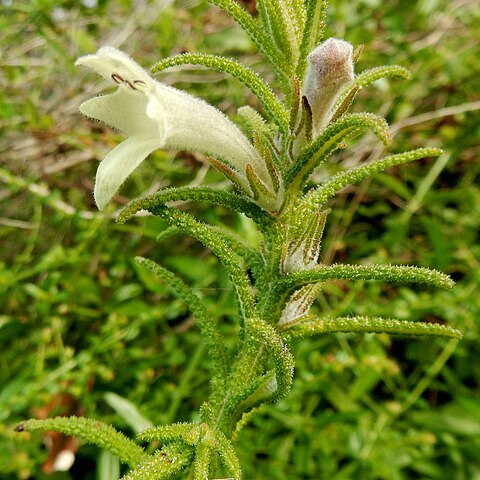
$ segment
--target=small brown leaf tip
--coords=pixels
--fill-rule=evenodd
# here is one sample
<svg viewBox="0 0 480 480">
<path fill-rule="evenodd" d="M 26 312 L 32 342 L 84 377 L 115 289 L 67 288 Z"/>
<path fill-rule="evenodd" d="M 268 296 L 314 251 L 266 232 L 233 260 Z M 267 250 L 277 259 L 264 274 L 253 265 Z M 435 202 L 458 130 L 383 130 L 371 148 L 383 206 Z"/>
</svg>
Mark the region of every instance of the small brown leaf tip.
<svg viewBox="0 0 480 480">
<path fill-rule="evenodd" d="M 21 423 L 17 425 L 14 429 L 14 431 L 18 432 L 22 432 L 25 431 L 25 427 L 24 423 Z"/>
</svg>

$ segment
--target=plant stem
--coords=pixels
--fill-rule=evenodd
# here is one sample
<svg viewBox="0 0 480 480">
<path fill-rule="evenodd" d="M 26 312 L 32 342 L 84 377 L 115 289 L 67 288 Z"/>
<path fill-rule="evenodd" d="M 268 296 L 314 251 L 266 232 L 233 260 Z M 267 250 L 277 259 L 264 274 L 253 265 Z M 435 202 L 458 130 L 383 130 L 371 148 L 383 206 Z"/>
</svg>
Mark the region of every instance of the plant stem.
<svg viewBox="0 0 480 480">
<path fill-rule="evenodd" d="M 214 406 L 214 426 L 218 428 L 230 438 L 236 424 L 245 413 L 256 404 L 257 399 L 252 400 L 253 405 L 249 403 L 248 399 L 255 389 L 259 387 L 259 383 L 266 372 L 263 364 L 267 348 L 256 332 L 249 328 L 249 320 L 245 318 L 243 336 L 239 342 L 238 353 L 231 370 L 226 389 L 221 399 Z M 275 286 L 278 281 L 281 255 L 281 244 L 287 230 L 290 216 L 285 214 L 280 217 L 276 218 L 268 232 L 264 232 L 264 267 L 259 272 L 260 278 L 255 278 L 253 283 L 257 291 L 257 299 L 256 308 L 260 320 L 252 319 L 252 322 L 267 321 L 271 324 L 277 321 L 280 314 L 279 308 L 275 308 L 282 300 L 271 296 L 276 290 Z M 265 391 L 266 395 L 271 396 L 272 392 Z M 244 410 L 240 411 L 243 406 Z"/>
</svg>

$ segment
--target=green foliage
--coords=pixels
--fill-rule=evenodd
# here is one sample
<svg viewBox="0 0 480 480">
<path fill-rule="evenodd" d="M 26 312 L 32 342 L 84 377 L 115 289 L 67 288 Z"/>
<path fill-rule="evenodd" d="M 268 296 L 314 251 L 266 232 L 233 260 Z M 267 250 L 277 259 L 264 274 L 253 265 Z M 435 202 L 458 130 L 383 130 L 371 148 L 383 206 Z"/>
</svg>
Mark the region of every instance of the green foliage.
<svg viewBox="0 0 480 480">
<path fill-rule="evenodd" d="M 186 200 L 201 201 L 207 201 L 211 203 L 228 207 L 251 218 L 254 217 L 258 223 L 262 224 L 266 229 L 272 222 L 271 217 L 264 211 L 255 204 L 234 193 L 206 187 L 179 187 L 172 189 L 165 189 L 153 195 L 134 200 L 126 207 L 120 213 L 117 219 L 117 223 L 123 224 L 134 216 L 139 210 L 149 210 L 162 205 L 170 201 Z"/>
<path fill-rule="evenodd" d="M 213 377 L 212 381 L 222 382 L 227 374 L 226 364 L 226 358 L 224 348 L 223 341 L 218 331 L 216 323 L 211 317 L 207 311 L 206 306 L 190 287 L 183 282 L 178 276 L 151 260 L 140 257 L 135 258 L 139 264 L 147 268 L 162 279 L 165 283 L 181 297 L 195 317 L 198 325 L 207 342 L 212 362 L 211 368 Z"/>
<path fill-rule="evenodd" d="M 305 5 L 305 21 L 300 48 L 299 57 L 295 73 L 298 78 L 303 78 L 306 66 L 306 59 L 308 55 L 320 42 L 324 34 L 324 25 L 326 2 L 324 1 L 307 1 Z"/>
<path fill-rule="evenodd" d="M 195 463 L 194 478 L 197 479 L 205 478 L 209 471 L 211 458 L 213 452 L 218 453 L 229 475 L 233 475 L 234 479 L 241 479 L 241 469 L 234 449 L 230 442 L 219 430 L 213 429 L 207 424 L 198 425 L 194 424 L 183 423 L 153 428 L 146 430 L 139 435 L 139 440 L 155 441 L 159 441 L 163 444 L 168 444 L 175 441 L 182 442 L 189 446 L 195 446 Z"/>
<path fill-rule="evenodd" d="M 271 38 L 265 33 L 248 13 L 233 0 L 208 0 L 213 4 L 221 8 L 229 15 L 234 18 L 251 39 L 260 52 L 264 55 L 276 72 L 283 84 L 285 85 L 288 78 L 289 66 L 282 53 L 278 51 L 272 43 Z"/>
<path fill-rule="evenodd" d="M 120 459 L 120 461 L 133 467 L 145 461 L 147 456 L 143 449 L 110 426 L 98 421 L 81 417 L 57 417 L 43 420 L 38 420 L 32 419 L 20 424 L 16 428 L 17 431 L 47 431 L 54 430 L 75 437 L 80 438 L 88 442 L 108 450 Z"/>
<path fill-rule="evenodd" d="M 288 328 L 287 335 L 290 337 L 302 337 L 319 334 L 345 332 L 350 333 L 354 332 L 377 333 L 389 333 L 391 332 L 404 335 L 419 335 L 420 331 L 422 335 L 432 335 L 459 338 L 462 336 L 461 332 L 448 326 L 404 321 L 393 319 L 359 317 L 341 318 L 341 317 L 326 319 L 311 317 L 304 317 L 294 325 L 290 324 L 286 324 L 281 328 Z"/>
<path fill-rule="evenodd" d="M 186 468 L 187 465 L 191 462 L 193 454 L 192 449 L 188 448 L 184 444 L 179 442 L 166 445 L 152 455 L 148 462 L 143 463 L 131 470 L 128 474 L 123 476 L 123 480 L 139 480 L 149 478 L 153 478 L 161 480 L 170 478 Z"/>
<path fill-rule="evenodd" d="M 330 178 L 314 190 L 305 195 L 302 204 L 306 205 L 313 210 L 319 208 L 330 198 L 339 192 L 342 188 L 365 179 L 366 178 L 393 166 L 399 165 L 424 158 L 438 156 L 442 154 L 442 150 L 433 148 L 421 148 L 416 150 L 393 155 L 360 166 L 340 173 Z"/>
<path fill-rule="evenodd" d="M 304 285 L 316 282 L 320 282 L 333 279 L 356 280 L 379 280 L 399 283 L 403 282 L 410 283 L 424 283 L 428 285 L 432 285 L 438 288 L 453 288 L 454 284 L 450 277 L 435 270 L 418 267 L 387 265 L 346 265 L 336 264 L 328 266 L 319 266 L 315 268 L 303 271 L 292 273 L 280 280 L 280 290 L 287 289 L 295 289 Z"/>
<path fill-rule="evenodd" d="M 153 54 L 169 54 L 172 48 L 207 47 L 203 25 L 236 40 L 238 33 L 225 18 L 197 5 L 182 15 L 142 13 L 155 24 L 132 18 L 126 5 L 103 2 L 91 9 L 68 2 L 43 2 L 9 10 L 0 25 L 12 47 L 6 53 L 6 89 L 0 95 L 5 164 L 0 172 L 1 190 L 0 317 L 0 408 L 0 478 L 45 478 L 40 469 L 46 455 L 26 432 L 14 434 L 11 427 L 66 391 L 87 414 L 128 432 L 134 428 L 105 402 L 105 392 L 114 390 L 139 408 L 162 431 L 175 421 L 185 421 L 191 435 L 173 436 L 161 448 L 151 436 L 147 462 L 127 473 L 125 478 L 239 477 L 239 456 L 244 478 L 379 478 L 404 480 L 417 477 L 470 479 L 478 476 L 478 398 L 468 391 L 478 385 L 478 268 L 479 194 L 477 185 L 479 132 L 472 108 L 476 61 L 469 44 L 479 35 L 471 11 L 435 4 L 455 28 L 443 32 L 442 43 L 433 45 L 438 26 L 432 2 L 414 2 L 407 11 L 394 4 L 383 4 L 381 18 L 376 3 L 333 2 L 327 13 L 322 2 L 289 2 L 271 37 L 266 34 L 279 2 L 259 2 L 259 19 L 232 2 L 214 2 L 234 16 L 274 68 L 283 94 L 270 109 L 258 89 L 253 88 L 270 120 L 277 121 L 284 141 L 270 123 L 246 122 L 257 150 L 282 182 L 276 188 L 287 188 L 283 211 L 269 213 L 241 194 L 225 191 L 217 172 L 198 167 L 198 157 L 156 154 L 128 186 L 127 193 L 150 190 L 154 166 L 157 185 L 171 187 L 131 202 L 119 216 L 123 223 L 144 208 L 157 215 L 114 226 L 106 217 L 92 213 L 88 190 L 93 171 L 86 163 L 55 172 L 55 165 L 64 158 L 101 158 L 99 142 L 116 143 L 119 139 L 100 126 L 70 119 L 91 78 L 72 73 L 73 56 L 94 50 L 103 32 L 141 22 L 147 45 L 163 42 Z M 331 125 L 347 125 L 349 108 L 386 112 L 395 134 L 395 151 L 416 148 L 404 153 L 385 154 L 362 139 L 357 149 L 344 149 L 344 141 L 366 127 L 361 113 L 355 128 L 329 133 L 332 144 L 292 142 L 308 121 L 307 106 L 294 96 L 295 81 L 300 92 L 308 54 L 326 33 L 318 25 L 335 12 L 333 35 L 367 45 L 356 69 L 364 69 L 337 99 Z M 330 206 L 326 226 L 310 237 L 310 248 L 321 248 L 319 268 L 282 273 L 282 260 L 305 247 L 293 232 L 315 231 L 295 227 L 300 212 L 317 213 Z M 188 87 L 224 108 L 245 104 L 245 93 L 237 83 L 204 71 L 201 84 Z M 64 478 L 92 478 L 92 461 L 99 451 L 81 445 L 73 471 L 56 474 Z M 28 61 L 16 53 L 16 20 L 39 32 Z M 413 65 L 413 84 L 387 83 L 383 77 L 408 77 L 404 67 L 371 67 L 385 54 L 384 62 Z M 397 283 L 419 282 L 450 289 L 452 279 L 426 267 L 448 272 L 457 284 L 455 289 L 433 294 L 430 288 L 411 289 Z M 53 7 L 79 13 L 80 23 L 69 25 L 51 13 Z M 414 335 L 459 336 L 458 328 L 465 332 L 463 342 L 438 340 L 418 341 Z M 371 123 L 385 141 L 387 129 L 381 119 Z M 189 18 L 192 41 L 178 34 Z M 256 63 L 249 51 L 233 50 L 251 65 Z M 439 109 L 418 122 L 404 117 Z M 47 90 L 38 85 L 38 74 L 53 80 Z M 223 189 L 197 186 L 203 177 Z M 288 43 L 292 25 L 304 31 Z M 299 62 L 285 65 L 283 51 Z M 129 50 L 137 59 L 140 47 L 130 44 Z M 47 59 L 32 67 L 28 62 L 35 58 Z M 377 42 L 388 34 L 390 47 Z M 442 145 L 447 153 L 441 151 L 423 144 Z M 408 335 L 392 339 L 383 332 Z M 296 370 L 290 391 L 293 356 Z M 57 406 L 51 414 L 69 414 Z M 199 428 L 208 439 L 197 441 Z M 433 168 L 426 159 L 439 156 Z M 293 310 L 298 315 L 281 323 Z M 285 118 L 293 118 L 285 133 Z M 222 266 L 208 252 L 218 254 Z M 453 106 L 453 114 L 440 111 Z"/>
<path fill-rule="evenodd" d="M 388 130 L 388 126 L 385 120 L 377 115 L 366 113 L 350 114 L 342 117 L 325 129 L 326 130 L 310 144 L 295 161 L 295 162 L 285 174 L 285 181 L 287 185 L 292 184 L 294 189 L 302 188 L 314 170 L 327 160 L 332 153 L 343 145 L 346 138 L 359 130 L 363 128 L 368 128 L 386 145 L 390 144 L 390 136 Z"/>
</svg>

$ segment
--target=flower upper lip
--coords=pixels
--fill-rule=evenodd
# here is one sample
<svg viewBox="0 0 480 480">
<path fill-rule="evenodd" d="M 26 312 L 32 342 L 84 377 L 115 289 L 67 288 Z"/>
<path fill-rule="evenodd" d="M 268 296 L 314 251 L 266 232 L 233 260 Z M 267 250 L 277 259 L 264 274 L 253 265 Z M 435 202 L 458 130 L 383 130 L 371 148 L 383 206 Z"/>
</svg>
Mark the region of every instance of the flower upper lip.
<svg viewBox="0 0 480 480">
<path fill-rule="evenodd" d="M 124 53 L 112 47 L 101 47 L 96 54 L 80 57 L 75 64 L 88 67 L 119 87 L 114 93 L 95 97 L 83 103 L 79 109 L 85 115 L 104 122 L 126 133 L 129 137 L 110 152 L 100 164 L 97 173 L 94 192 L 95 201 L 99 209 L 103 209 L 133 170 L 154 150 L 172 148 L 191 151 L 196 151 L 213 156 L 235 171 L 239 185 L 248 195 L 252 194 L 245 172 L 247 165 L 251 165 L 259 177 L 268 187 L 272 183 L 263 161 L 249 141 L 236 125 L 217 109 L 207 103 L 184 92 L 156 81 L 139 65 Z"/>
</svg>

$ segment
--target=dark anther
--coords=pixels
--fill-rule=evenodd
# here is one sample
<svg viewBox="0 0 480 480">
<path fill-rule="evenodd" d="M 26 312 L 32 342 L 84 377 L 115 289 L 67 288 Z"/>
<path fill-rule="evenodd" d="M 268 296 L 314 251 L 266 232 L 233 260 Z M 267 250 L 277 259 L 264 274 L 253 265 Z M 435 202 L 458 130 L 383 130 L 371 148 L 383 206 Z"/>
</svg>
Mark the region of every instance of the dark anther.
<svg viewBox="0 0 480 480">
<path fill-rule="evenodd" d="M 115 83 L 120 84 L 120 83 L 124 83 L 124 79 L 118 74 L 117 73 L 113 73 L 112 72 L 111 77 Z"/>
<path fill-rule="evenodd" d="M 138 89 L 128 80 L 124 80 L 124 84 L 131 88 L 131 89 L 136 90 Z"/>
<path fill-rule="evenodd" d="M 144 81 L 140 80 L 135 80 L 134 79 L 133 84 L 136 85 L 146 86 L 146 83 Z"/>
</svg>

